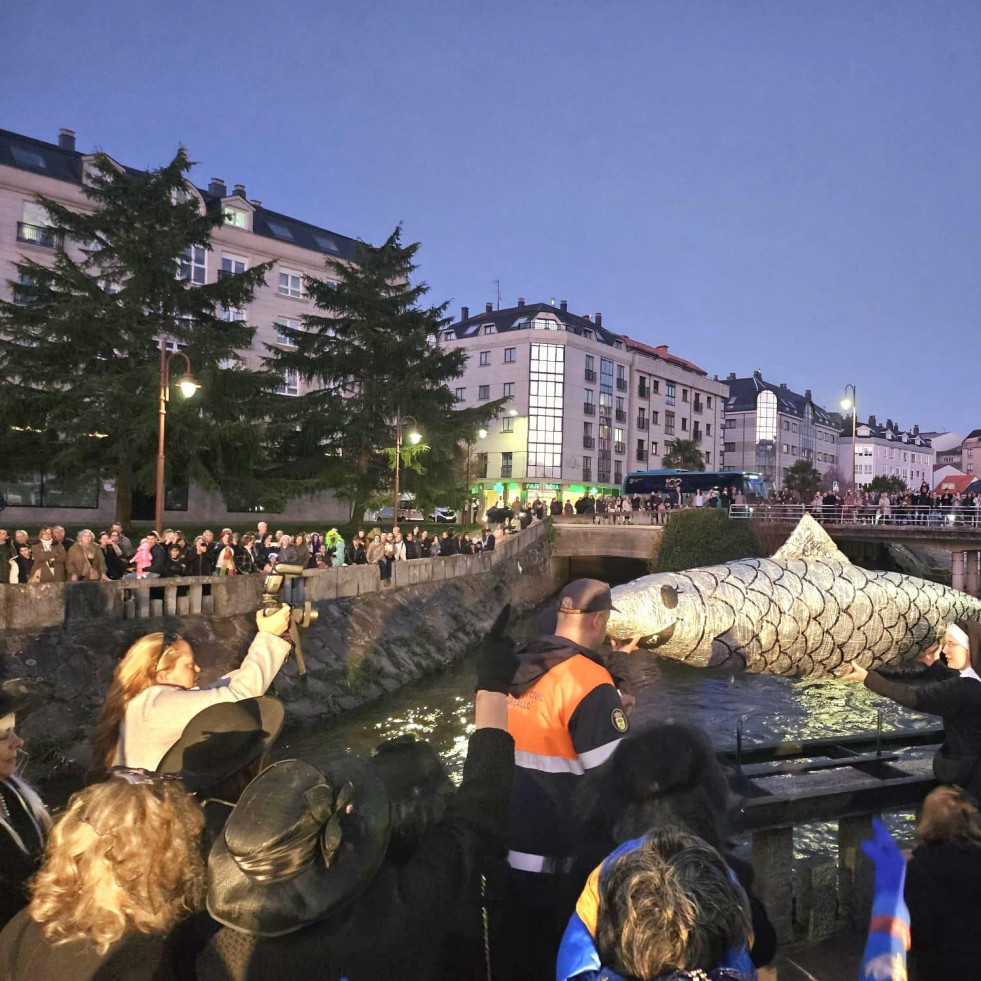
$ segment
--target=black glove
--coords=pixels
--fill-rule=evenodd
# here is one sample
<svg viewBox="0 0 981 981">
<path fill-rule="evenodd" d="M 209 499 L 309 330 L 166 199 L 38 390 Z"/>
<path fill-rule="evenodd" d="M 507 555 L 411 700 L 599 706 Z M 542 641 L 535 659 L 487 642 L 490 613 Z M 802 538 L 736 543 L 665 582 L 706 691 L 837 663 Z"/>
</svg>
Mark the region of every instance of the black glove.
<svg viewBox="0 0 981 981">
<path fill-rule="evenodd" d="M 488 635 L 480 646 L 477 657 L 477 689 L 508 694 L 519 662 L 514 641 L 506 633 L 512 607 L 508 603 L 502 610 L 496 619 Z"/>
</svg>

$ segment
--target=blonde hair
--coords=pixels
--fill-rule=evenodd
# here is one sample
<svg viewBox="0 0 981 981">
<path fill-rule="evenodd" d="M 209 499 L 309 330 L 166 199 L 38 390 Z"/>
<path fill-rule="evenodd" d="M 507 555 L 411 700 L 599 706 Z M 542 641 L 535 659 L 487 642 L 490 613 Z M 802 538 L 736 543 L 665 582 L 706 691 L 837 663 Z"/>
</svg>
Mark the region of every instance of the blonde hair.
<svg viewBox="0 0 981 981">
<path fill-rule="evenodd" d="M 130 930 L 150 934 L 167 934 L 185 914 L 201 907 L 205 891 L 205 869 L 198 841 L 204 821 L 200 808 L 178 782 L 147 780 L 136 783 L 115 776 L 75 794 L 48 837 L 44 862 L 31 884 L 30 916 L 43 927 L 44 936 L 54 944 L 85 941 L 95 945 L 101 955 Z"/>
<path fill-rule="evenodd" d="M 131 645 L 116 669 L 93 733 L 93 771 L 96 778 L 102 777 L 115 758 L 120 728 L 129 702 L 140 693 L 155 684 L 158 671 L 170 670 L 179 655 L 174 646 L 180 638 L 174 634 L 169 636 L 160 631 L 143 636 Z"/>
<path fill-rule="evenodd" d="M 930 792 L 925 799 L 917 827 L 918 840 L 925 843 L 947 842 L 963 848 L 981 846 L 981 813 L 960 788 L 951 786 L 941 786 Z"/>
</svg>

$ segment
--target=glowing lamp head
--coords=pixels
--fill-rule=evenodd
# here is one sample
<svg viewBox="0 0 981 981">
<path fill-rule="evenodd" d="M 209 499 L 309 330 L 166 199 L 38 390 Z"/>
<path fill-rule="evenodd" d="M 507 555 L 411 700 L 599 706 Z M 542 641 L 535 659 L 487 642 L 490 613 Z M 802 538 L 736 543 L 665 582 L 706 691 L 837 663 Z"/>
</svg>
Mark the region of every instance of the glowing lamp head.
<svg viewBox="0 0 981 981">
<path fill-rule="evenodd" d="M 201 386 L 190 373 L 186 373 L 178 380 L 178 386 L 186 399 L 192 397 Z"/>
<path fill-rule="evenodd" d="M 416 431 L 412 431 L 408 436 L 409 442 L 413 445 L 418 445 L 422 438 L 421 434 Z"/>
<path fill-rule="evenodd" d="M 848 411 L 852 409 L 853 405 L 853 400 L 847 397 L 841 400 L 840 405 L 843 410 Z"/>
<path fill-rule="evenodd" d="M 518 411 L 513 409 L 508 412 L 509 416 L 513 418 L 518 416 Z"/>
<path fill-rule="evenodd" d="M 479 439 L 483 439 L 487 437 L 488 433 L 486 429 L 481 428 L 477 434 Z"/>
</svg>

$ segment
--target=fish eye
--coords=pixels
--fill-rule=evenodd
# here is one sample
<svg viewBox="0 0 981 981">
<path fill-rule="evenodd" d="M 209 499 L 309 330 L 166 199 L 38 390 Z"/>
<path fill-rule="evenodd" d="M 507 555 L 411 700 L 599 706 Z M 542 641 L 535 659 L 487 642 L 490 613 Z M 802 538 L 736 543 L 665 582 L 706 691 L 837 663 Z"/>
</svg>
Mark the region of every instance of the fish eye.
<svg viewBox="0 0 981 981">
<path fill-rule="evenodd" d="M 678 604 L 678 590 L 674 587 L 670 585 L 662 585 L 661 590 L 661 598 L 664 605 L 667 609 L 675 609 Z"/>
</svg>

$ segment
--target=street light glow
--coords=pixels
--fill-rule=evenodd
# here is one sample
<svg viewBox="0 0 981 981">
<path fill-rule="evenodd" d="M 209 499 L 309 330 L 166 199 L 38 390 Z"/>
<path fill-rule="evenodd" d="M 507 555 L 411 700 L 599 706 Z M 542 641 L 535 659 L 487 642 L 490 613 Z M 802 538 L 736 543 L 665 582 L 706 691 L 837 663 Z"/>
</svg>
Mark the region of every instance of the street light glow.
<svg viewBox="0 0 981 981">
<path fill-rule="evenodd" d="M 841 400 L 840 405 L 843 410 L 848 411 L 852 409 L 853 403 L 851 398 L 847 397 Z"/>
<path fill-rule="evenodd" d="M 422 438 L 421 434 L 417 431 L 413 431 L 408 435 L 409 442 L 413 445 L 418 445 Z"/>
<path fill-rule="evenodd" d="M 513 417 L 517 417 L 518 415 L 518 411 L 513 409 L 508 411 L 509 416 Z"/>
<path fill-rule="evenodd" d="M 477 434 L 479 439 L 483 439 L 487 437 L 488 433 L 486 429 L 481 428 Z"/>
<path fill-rule="evenodd" d="M 185 398 L 191 398 L 201 386 L 193 377 L 190 373 L 186 373 L 178 380 L 178 386 Z"/>
</svg>

